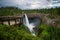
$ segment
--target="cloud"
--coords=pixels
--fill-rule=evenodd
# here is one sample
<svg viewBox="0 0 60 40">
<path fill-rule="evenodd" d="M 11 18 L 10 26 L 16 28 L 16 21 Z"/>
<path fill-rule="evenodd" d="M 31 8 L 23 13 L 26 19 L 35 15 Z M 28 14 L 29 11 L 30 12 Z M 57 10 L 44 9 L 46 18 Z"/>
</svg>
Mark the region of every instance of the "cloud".
<svg viewBox="0 0 60 40">
<path fill-rule="evenodd" d="M 29 4 L 26 4 L 27 8 L 33 9 L 42 8 L 48 7 L 46 6 L 50 4 L 50 1 L 44 0 L 31 0 L 27 3 Z"/>
<path fill-rule="evenodd" d="M 47 8 L 54 7 L 60 5 L 60 0 L 0 0 L 0 8 L 2 6 L 6 7 L 4 6 L 13 6 L 23 9 L 34 9 L 43 8 Z"/>
</svg>

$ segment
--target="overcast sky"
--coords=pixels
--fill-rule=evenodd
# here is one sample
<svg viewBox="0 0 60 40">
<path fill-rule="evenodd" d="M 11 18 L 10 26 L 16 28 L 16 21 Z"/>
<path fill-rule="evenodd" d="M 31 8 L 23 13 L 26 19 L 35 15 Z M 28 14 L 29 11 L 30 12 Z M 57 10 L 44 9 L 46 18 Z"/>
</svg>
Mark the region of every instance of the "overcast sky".
<svg viewBox="0 0 60 40">
<path fill-rule="evenodd" d="M 45 8 L 56 7 L 56 6 L 60 7 L 60 0 L 0 0 L 0 7 L 13 6 L 23 9 L 34 9 Z"/>
</svg>

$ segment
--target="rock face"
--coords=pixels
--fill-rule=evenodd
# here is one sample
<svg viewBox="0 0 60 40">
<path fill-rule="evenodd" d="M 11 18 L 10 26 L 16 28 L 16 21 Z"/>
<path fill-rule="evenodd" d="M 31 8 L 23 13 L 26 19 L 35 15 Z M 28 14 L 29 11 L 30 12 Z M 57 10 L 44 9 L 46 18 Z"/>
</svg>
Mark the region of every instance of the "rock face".
<svg viewBox="0 0 60 40">
<path fill-rule="evenodd" d="M 53 18 L 49 18 L 48 16 L 50 15 L 45 15 L 42 20 L 43 22 L 44 23 L 48 25 L 52 25 L 55 26 L 60 27 L 60 16 L 57 16 Z"/>
<path fill-rule="evenodd" d="M 30 15 L 28 14 L 28 16 L 30 16 L 30 17 L 35 17 L 36 16 L 39 17 L 42 20 L 43 23 L 47 24 L 47 25 L 53 25 L 54 26 L 60 27 L 60 16 L 57 15 L 56 16 L 53 15 L 52 17 L 50 14 L 41 14 L 41 13 L 30 14 Z M 50 16 L 50 17 L 49 16 Z M 50 18 L 51 17 L 51 18 Z"/>
<path fill-rule="evenodd" d="M 0 22 L 3 24 L 10 25 L 11 23 L 11 25 L 23 23 L 23 21 L 22 23 L 23 19 L 24 14 L 20 14 L 22 15 L 18 15 L 8 16 L 1 16 L 0 18 Z M 28 18 L 30 18 L 39 17 L 40 18 L 39 16 L 41 15 L 39 14 L 28 14 Z M 21 19 L 22 19 L 22 20 L 21 20 Z"/>
<path fill-rule="evenodd" d="M 47 24 L 47 25 L 56 25 L 57 26 L 60 27 L 60 16 L 57 16 L 55 18 L 52 18 L 52 19 L 48 17 L 51 14 L 43 14 L 43 13 L 31 13 L 31 14 L 27 14 L 28 18 L 34 18 L 34 17 L 39 17 L 42 20 L 43 23 Z M 5 22 L 4 21 L 6 21 L 6 20 L 15 20 L 15 19 L 20 19 L 20 18 L 23 18 L 23 16 L 25 14 L 13 15 L 13 16 L 0 16 L 0 21 L 1 21 L 0 23 L 4 24 L 2 22 L 4 22 L 5 25 Z M 55 22 L 59 21 L 58 23 Z M 20 22 L 22 23 L 22 20 Z M 4 20 L 2 21 L 2 20 Z M 15 22 L 16 23 L 16 22 Z M 6 23 L 7 24 L 7 23 Z M 20 23 L 19 23 L 20 24 Z"/>
</svg>

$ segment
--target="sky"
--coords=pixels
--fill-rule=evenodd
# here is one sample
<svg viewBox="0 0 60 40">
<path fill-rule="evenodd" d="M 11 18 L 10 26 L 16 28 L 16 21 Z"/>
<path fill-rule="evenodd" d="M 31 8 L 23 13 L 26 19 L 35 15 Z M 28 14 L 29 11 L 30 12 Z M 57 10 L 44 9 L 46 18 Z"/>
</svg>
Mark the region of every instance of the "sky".
<svg viewBox="0 0 60 40">
<path fill-rule="evenodd" d="M 13 7 L 17 7 L 21 9 L 34 9 L 45 8 L 58 7 L 60 7 L 60 0 L 0 0 L 0 7 L 5 7 L 10 6 L 8 7 L 12 6 Z"/>
</svg>

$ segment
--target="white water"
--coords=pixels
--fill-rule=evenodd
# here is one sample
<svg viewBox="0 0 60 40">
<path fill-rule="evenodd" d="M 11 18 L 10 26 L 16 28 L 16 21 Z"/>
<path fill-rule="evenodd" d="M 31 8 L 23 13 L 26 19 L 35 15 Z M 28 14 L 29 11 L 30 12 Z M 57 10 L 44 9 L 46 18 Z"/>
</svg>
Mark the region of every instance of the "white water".
<svg viewBox="0 0 60 40">
<path fill-rule="evenodd" d="M 27 15 L 25 13 L 24 18 L 26 19 L 22 21 L 24 21 L 24 25 L 28 27 L 32 35 L 35 36 L 35 33 L 33 29 L 35 27 L 33 23 L 29 23 L 29 21 Z"/>
</svg>

